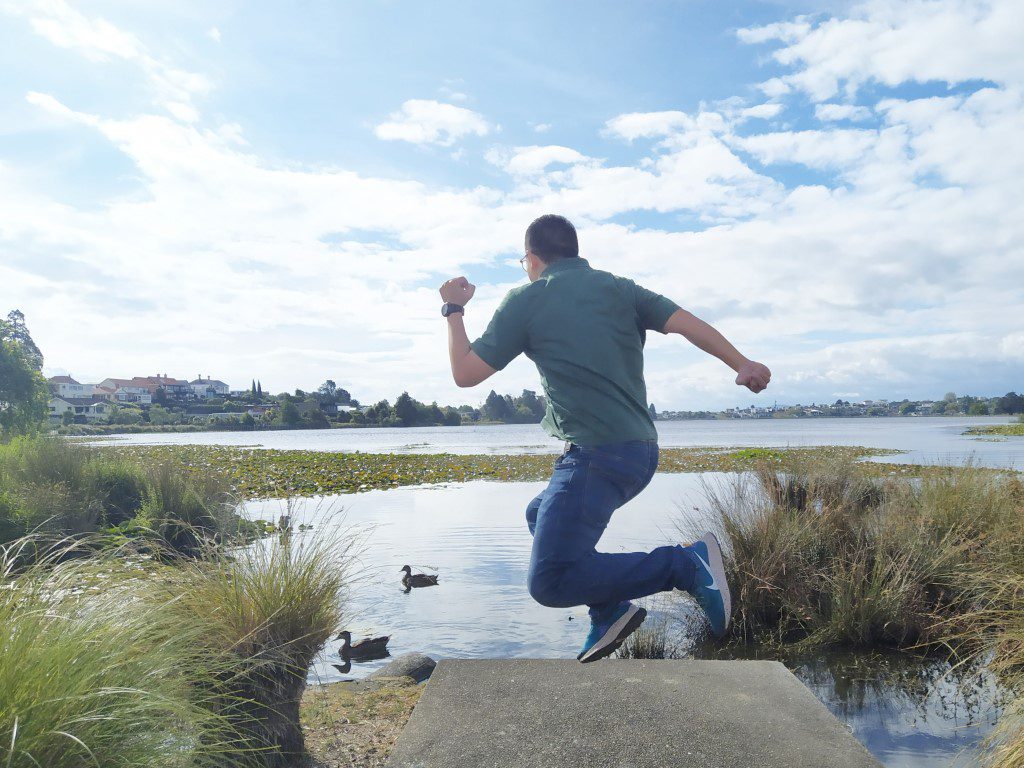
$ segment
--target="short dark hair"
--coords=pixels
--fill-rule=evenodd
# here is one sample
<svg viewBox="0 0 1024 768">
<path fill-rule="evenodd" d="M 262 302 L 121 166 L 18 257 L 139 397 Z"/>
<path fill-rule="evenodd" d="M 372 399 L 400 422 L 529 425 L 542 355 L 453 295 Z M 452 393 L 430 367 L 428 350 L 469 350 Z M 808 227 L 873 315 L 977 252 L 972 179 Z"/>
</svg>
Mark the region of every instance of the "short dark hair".
<svg viewBox="0 0 1024 768">
<path fill-rule="evenodd" d="M 537 255 L 543 262 L 548 263 L 558 259 L 578 257 L 579 253 L 577 233 L 572 223 L 562 215 L 548 214 L 535 219 L 526 230 L 526 240 L 527 248 Z"/>
</svg>

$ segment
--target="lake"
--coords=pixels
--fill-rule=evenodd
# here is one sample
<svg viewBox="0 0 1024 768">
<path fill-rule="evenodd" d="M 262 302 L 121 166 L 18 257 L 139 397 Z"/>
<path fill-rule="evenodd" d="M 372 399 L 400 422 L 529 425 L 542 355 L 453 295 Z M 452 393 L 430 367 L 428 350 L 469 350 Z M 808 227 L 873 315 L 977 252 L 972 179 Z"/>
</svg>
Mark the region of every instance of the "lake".
<svg viewBox="0 0 1024 768">
<path fill-rule="evenodd" d="M 529 657 L 574 659 L 590 626 L 585 606 L 556 610 L 535 604 L 525 588 L 531 541 L 525 520 L 526 505 L 546 483 L 475 481 L 293 500 L 293 524 L 312 523 L 315 531 L 295 534 L 296 540 L 329 526 L 340 526 L 359 538 L 360 549 L 347 602 L 347 626 L 355 639 L 387 633 L 392 656 L 416 650 L 437 658 Z M 961 685 L 945 676 L 948 668 L 943 662 L 915 660 L 900 654 L 817 654 L 786 662 L 796 675 L 889 768 L 976 765 L 976 743 L 990 730 L 995 715 L 993 683 L 984 676 Z M 858 445 L 907 451 L 878 460 L 930 464 L 958 464 L 968 460 L 984 466 L 1024 469 L 1024 438 L 986 439 L 962 435 L 969 426 L 1009 423 L 1009 417 L 911 418 L 693 421 L 656 422 L 661 447 Z M 129 435 L 97 441 L 101 443 L 230 445 L 289 450 L 481 454 L 560 453 L 562 445 L 534 424 L 396 429 L 385 428 Z M 598 547 L 604 551 L 638 551 L 681 540 L 673 523 L 698 515 L 706 489 L 736 480 L 737 475 L 656 474 L 646 490 L 615 513 Z M 686 617 L 692 615 L 692 604 L 679 592 L 648 598 L 649 622 L 666 621 L 673 640 L 684 649 L 688 641 Z M 311 681 L 329 682 L 343 678 L 333 667 L 340 643 L 332 642 L 311 671 Z M 403 592 L 400 568 L 439 575 L 438 586 Z M 285 508 L 283 500 L 246 503 L 248 515 L 276 521 Z M 361 678 L 387 662 L 355 663 L 346 678 Z"/>
<path fill-rule="evenodd" d="M 525 505 L 545 487 L 545 483 L 476 481 L 446 485 L 418 486 L 292 501 L 293 526 L 303 522 L 314 524 L 313 532 L 292 534 L 298 539 L 335 524 L 359 538 L 359 556 L 353 560 L 356 576 L 346 602 L 352 639 L 387 634 L 392 656 L 415 650 L 436 658 L 575 658 L 590 626 L 585 606 L 557 610 L 539 605 L 528 594 L 525 584 L 532 540 L 525 523 Z M 829 654 L 804 658 L 788 663 L 797 675 L 886 766 L 905 768 L 976 764 L 972 746 L 990 728 L 993 717 L 991 681 L 983 680 L 980 690 L 942 680 L 945 664 L 912 660 L 899 654 L 868 660 L 865 654 Z M 616 511 L 598 547 L 604 551 L 637 551 L 681 541 L 674 524 L 698 514 L 708 488 L 723 488 L 739 476 L 720 473 L 691 474 L 658 474 L 641 494 Z M 648 622 L 668 620 L 672 636 L 680 646 L 686 646 L 686 623 L 680 619 L 692 614 L 691 602 L 680 593 L 664 593 L 641 602 L 649 607 Z M 356 663 L 344 678 L 333 669 L 340 643 L 333 642 L 311 672 L 311 682 L 361 678 L 388 660 Z M 417 572 L 437 573 L 439 585 L 403 592 L 400 569 L 407 563 Z M 286 508 L 284 500 L 249 502 L 245 510 L 252 516 L 275 521 Z M 957 763 L 949 762 L 965 748 Z"/>
<path fill-rule="evenodd" d="M 673 421 L 656 421 L 661 447 L 713 446 L 718 447 L 748 446 L 771 447 L 821 445 L 853 445 L 904 450 L 908 453 L 881 459 L 894 462 L 938 464 L 961 463 L 969 458 L 977 464 L 994 467 L 1024 469 L 1024 437 L 997 438 L 962 435 L 967 427 L 1011 423 L 1012 417 L 893 417 L 887 418 L 753 419 Z M 443 427 L 385 428 L 348 428 L 316 430 L 139 434 L 88 440 L 97 444 L 171 445 L 184 444 L 243 446 L 285 450 L 345 451 L 412 453 L 504 454 L 513 453 L 560 453 L 563 444 L 545 433 L 538 424 Z"/>
</svg>

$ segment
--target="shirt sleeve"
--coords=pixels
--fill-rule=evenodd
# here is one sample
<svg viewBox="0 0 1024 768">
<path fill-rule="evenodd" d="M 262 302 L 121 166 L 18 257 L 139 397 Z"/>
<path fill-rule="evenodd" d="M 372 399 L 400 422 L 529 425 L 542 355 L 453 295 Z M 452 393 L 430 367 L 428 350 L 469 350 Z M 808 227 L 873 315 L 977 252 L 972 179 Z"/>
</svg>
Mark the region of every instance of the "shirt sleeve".
<svg viewBox="0 0 1024 768">
<path fill-rule="evenodd" d="M 518 355 L 525 351 L 527 343 L 527 316 L 523 309 L 523 299 L 514 289 L 506 295 L 496 310 L 483 334 L 470 344 L 471 349 L 486 363 L 497 370 L 501 370 Z"/>
<path fill-rule="evenodd" d="M 636 308 L 641 325 L 646 329 L 655 330 L 663 333 L 664 326 L 673 313 L 681 307 L 674 301 L 662 295 L 634 283 Z"/>
</svg>

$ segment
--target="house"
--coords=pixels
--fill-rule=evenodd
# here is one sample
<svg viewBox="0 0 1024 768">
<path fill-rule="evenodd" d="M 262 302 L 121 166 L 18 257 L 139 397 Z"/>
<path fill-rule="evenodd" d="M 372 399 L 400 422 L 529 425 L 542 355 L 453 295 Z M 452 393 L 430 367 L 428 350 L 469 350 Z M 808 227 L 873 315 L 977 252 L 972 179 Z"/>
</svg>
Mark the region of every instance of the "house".
<svg viewBox="0 0 1024 768">
<path fill-rule="evenodd" d="M 94 393 L 114 402 L 127 403 L 148 404 L 152 403 L 152 390 L 147 386 L 143 386 L 134 379 L 130 380 L 111 378 L 107 378 L 97 384 Z"/>
<path fill-rule="evenodd" d="M 148 387 L 152 395 L 158 389 L 162 389 L 169 398 L 176 399 L 188 399 L 194 395 L 191 385 L 186 381 L 170 377 L 166 373 L 147 377 L 133 377 L 132 381 L 138 385 Z"/>
<path fill-rule="evenodd" d="M 74 414 L 76 421 L 82 421 L 93 422 L 103 420 L 109 416 L 111 407 L 108 401 L 103 396 L 93 396 L 81 398 L 69 397 L 61 397 L 53 396 L 49 402 L 49 417 L 56 422 L 62 421 L 66 411 Z"/>
<path fill-rule="evenodd" d="M 253 405 L 248 408 L 246 412 L 253 417 L 261 416 L 274 410 L 278 406 L 274 405 L 265 405 L 260 404 L 256 405 Z"/>
<path fill-rule="evenodd" d="M 218 380 L 213 380 L 208 376 L 205 380 L 201 375 L 189 383 L 194 395 L 201 399 L 208 399 L 212 397 L 224 397 L 229 395 L 230 389 L 226 383 Z"/>
<path fill-rule="evenodd" d="M 92 396 L 94 388 L 92 384 L 81 384 L 69 376 L 53 376 L 48 381 L 51 392 L 58 397 L 70 397 L 79 398 Z"/>
</svg>

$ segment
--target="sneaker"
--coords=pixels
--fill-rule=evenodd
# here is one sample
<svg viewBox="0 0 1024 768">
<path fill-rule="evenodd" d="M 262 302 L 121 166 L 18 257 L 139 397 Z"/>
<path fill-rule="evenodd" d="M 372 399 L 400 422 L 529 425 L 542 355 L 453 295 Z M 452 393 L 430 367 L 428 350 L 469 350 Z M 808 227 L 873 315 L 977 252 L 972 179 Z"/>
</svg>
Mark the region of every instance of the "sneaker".
<svg viewBox="0 0 1024 768">
<path fill-rule="evenodd" d="M 710 623 L 713 634 L 720 639 L 725 635 L 729 624 L 731 611 L 731 598 L 725 572 L 721 549 L 717 537 L 710 532 L 688 547 L 697 562 L 693 588 L 689 591 L 704 611 Z"/>
<path fill-rule="evenodd" d="M 577 659 L 584 663 L 590 662 L 607 656 L 614 652 L 630 634 L 642 624 L 647 614 L 646 610 L 627 601 L 623 601 L 611 613 L 607 619 L 598 620 L 592 619 L 591 630 Z"/>
</svg>

